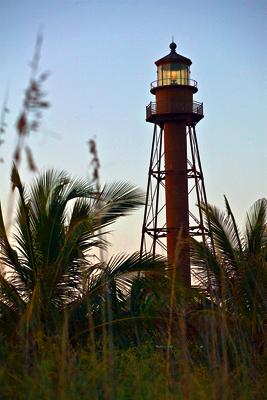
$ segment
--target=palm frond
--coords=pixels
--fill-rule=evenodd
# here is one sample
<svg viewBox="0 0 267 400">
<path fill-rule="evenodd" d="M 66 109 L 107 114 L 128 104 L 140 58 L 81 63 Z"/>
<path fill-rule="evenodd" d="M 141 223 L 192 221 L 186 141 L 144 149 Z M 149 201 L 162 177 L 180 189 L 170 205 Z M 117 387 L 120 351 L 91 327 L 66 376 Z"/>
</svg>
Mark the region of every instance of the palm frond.
<svg viewBox="0 0 267 400">
<path fill-rule="evenodd" d="M 236 223 L 236 221 L 229 203 L 228 200 L 224 194 L 224 196 L 225 204 L 228 216 L 229 217 L 230 217 L 232 221 L 234 234 L 233 241 L 235 244 L 235 241 L 238 246 L 238 248 L 241 255 L 243 253 L 243 249 L 242 244 L 241 235 Z"/>
<path fill-rule="evenodd" d="M 197 283 L 200 288 L 208 293 L 212 292 L 216 294 L 216 296 L 220 296 L 220 289 L 222 285 L 222 279 L 224 272 L 221 265 L 216 256 L 211 249 L 205 243 L 199 242 L 192 238 L 190 241 L 190 253 L 192 265 L 192 270 L 193 276 Z"/>
<path fill-rule="evenodd" d="M 2 266 L 11 268 L 13 272 L 16 272 L 24 283 L 26 282 L 26 277 L 24 269 L 22 264 L 21 264 L 16 250 L 13 249 L 8 239 L 4 223 L 1 205 L 1 202 L 0 204 L 0 237 L 1 255 L 0 259 L 1 259 Z"/>
<path fill-rule="evenodd" d="M 255 202 L 247 216 L 246 230 L 246 234 L 247 248 L 248 252 L 255 255 L 255 256 L 261 252 L 263 248 L 266 248 L 267 244 L 267 234 L 266 230 L 267 226 L 267 200 L 263 198 Z"/>
<path fill-rule="evenodd" d="M 154 257 L 149 253 L 142 255 L 142 258 L 140 258 L 140 254 L 141 253 L 137 252 L 130 255 L 124 254 L 120 254 L 116 256 L 111 257 L 106 266 L 109 273 L 113 276 L 119 276 L 123 274 L 140 272 L 155 273 L 166 273 L 167 269 L 167 263 L 165 257 L 158 255 Z"/>
<path fill-rule="evenodd" d="M 239 255 L 238 248 L 238 240 L 237 240 L 235 227 L 231 218 L 230 218 L 222 212 L 216 207 L 208 204 L 207 208 L 203 207 L 205 217 L 207 224 L 209 223 L 212 231 L 216 254 L 221 260 L 225 265 L 225 267 L 229 267 L 229 272 L 235 270 L 238 266 L 238 259 Z"/>
<path fill-rule="evenodd" d="M 126 295 L 130 293 L 130 289 L 139 272 L 148 273 L 153 275 L 155 279 L 160 279 L 168 272 L 168 266 L 165 258 L 161 256 L 157 256 L 154 258 L 149 254 L 140 258 L 140 253 L 135 253 L 131 255 L 121 254 L 113 257 L 106 263 L 97 264 L 91 267 L 88 277 L 86 286 L 84 288 L 82 297 L 79 302 L 79 304 L 86 302 L 90 297 L 90 301 L 96 301 L 99 303 L 101 297 L 103 302 L 105 297 L 104 293 L 107 287 L 115 282 L 117 291 Z M 78 304 L 73 304 L 74 308 Z"/>
<path fill-rule="evenodd" d="M 144 204 L 144 194 L 137 188 L 128 183 L 121 182 L 117 182 L 109 185 L 105 185 L 99 195 L 95 202 L 96 218 L 99 219 L 99 223 L 103 226 L 109 225 L 109 224 L 114 222 L 117 218 L 128 215 L 132 212 L 137 209 Z"/>
<path fill-rule="evenodd" d="M 9 307 L 18 312 L 23 310 L 25 308 L 25 304 L 17 290 L 15 286 L 10 283 L 3 275 L 4 274 L 0 273 L 0 296 L 1 302 L 5 304 Z"/>
</svg>

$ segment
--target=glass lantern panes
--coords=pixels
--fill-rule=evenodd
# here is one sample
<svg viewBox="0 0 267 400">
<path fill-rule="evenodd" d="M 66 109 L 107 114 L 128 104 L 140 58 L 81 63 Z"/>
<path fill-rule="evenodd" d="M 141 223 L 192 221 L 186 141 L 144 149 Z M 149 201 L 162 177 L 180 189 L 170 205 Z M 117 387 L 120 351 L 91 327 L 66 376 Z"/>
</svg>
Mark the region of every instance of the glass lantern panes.
<svg viewBox="0 0 267 400">
<path fill-rule="evenodd" d="M 189 68 L 187 65 L 175 63 L 171 63 L 173 64 L 165 64 L 158 66 L 158 86 L 173 85 L 188 85 L 189 83 L 189 72 L 190 74 Z"/>
</svg>

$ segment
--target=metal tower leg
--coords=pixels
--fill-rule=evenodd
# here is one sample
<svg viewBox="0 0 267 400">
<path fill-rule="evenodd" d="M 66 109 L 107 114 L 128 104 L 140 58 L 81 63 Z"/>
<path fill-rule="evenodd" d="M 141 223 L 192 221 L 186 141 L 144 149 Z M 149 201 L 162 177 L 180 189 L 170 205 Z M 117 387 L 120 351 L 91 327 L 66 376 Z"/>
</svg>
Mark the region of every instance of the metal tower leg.
<svg viewBox="0 0 267 400">
<path fill-rule="evenodd" d="M 192 170 L 191 175 L 190 174 L 190 168 L 188 176 L 193 177 L 194 183 L 193 188 L 191 188 L 191 191 L 195 191 L 195 198 L 196 212 L 194 216 L 195 220 L 198 223 L 195 227 L 191 225 L 190 228 L 190 236 L 194 237 L 199 235 L 204 243 L 209 243 L 214 251 L 213 239 L 212 234 L 210 227 L 210 222 L 208 217 L 207 220 L 206 227 L 204 224 L 204 218 L 203 207 L 206 208 L 207 206 L 207 199 L 203 172 L 201 163 L 199 150 L 195 126 L 189 126 L 187 127 L 189 139 L 191 160 L 188 160 L 188 163 Z"/>
<path fill-rule="evenodd" d="M 148 180 L 141 242 L 140 255 L 151 252 L 154 257 L 156 253 L 166 255 L 167 248 L 166 239 L 167 234 L 166 217 L 165 190 L 165 178 L 166 172 L 164 162 L 164 145 L 163 140 L 164 132 L 163 128 L 155 124 L 154 129 L 148 176 Z M 199 238 L 205 243 L 209 243 L 214 249 L 209 220 L 205 227 L 204 222 L 203 207 L 207 207 L 207 200 L 203 174 L 196 134 L 195 126 L 188 124 L 186 128 L 187 132 L 187 144 L 188 148 L 187 169 L 189 208 L 189 236 Z"/>
<path fill-rule="evenodd" d="M 140 254 L 148 253 L 152 253 L 153 258 L 158 251 L 157 244 L 165 254 L 167 248 L 166 243 L 166 223 L 162 224 L 161 220 L 165 220 L 165 200 L 163 203 L 163 198 L 164 190 L 160 190 L 161 187 L 165 188 L 164 184 L 165 176 L 165 172 L 163 166 L 164 149 L 163 148 L 163 128 L 155 124 L 154 129 L 148 176 L 148 180 L 143 224 L 142 231 Z"/>
</svg>

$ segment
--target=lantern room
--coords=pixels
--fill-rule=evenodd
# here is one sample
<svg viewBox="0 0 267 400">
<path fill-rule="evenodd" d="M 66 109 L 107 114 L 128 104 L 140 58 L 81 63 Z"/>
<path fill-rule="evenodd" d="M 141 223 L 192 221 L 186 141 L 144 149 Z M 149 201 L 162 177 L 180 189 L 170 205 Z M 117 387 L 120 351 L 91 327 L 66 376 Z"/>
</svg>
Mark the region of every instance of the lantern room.
<svg viewBox="0 0 267 400">
<path fill-rule="evenodd" d="M 197 82 L 191 79 L 190 78 L 190 65 L 192 64 L 191 60 L 175 52 L 177 46 L 173 41 L 169 46 L 171 51 L 168 55 L 162 58 L 155 62 L 157 69 L 157 80 L 151 83 L 151 91 L 154 95 L 155 91 L 154 88 L 159 88 L 165 86 L 175 86 L 179 85 L 188 86 L 194 87 L 194 92 L 198 91 L 197 90 Z"/>
<path fill-rule="evenodd" d="M 179 120 L 184 119 L 187 114 L 187 120 L 191 119 L 196 122 L 203 118 L 203 108 L 202 103 L 199 103 L 193 100 L 193 95 L 198 91 L 197 86 L 197 82 L 190 77 L 190 68 L 192 61 L 188 58 L 176 53 L 176 45 L 173 41 L 169 46 L 171 50 L 169 54 L 155 62 L 157 69 L 157 80 L 151 83 L 151 92 L 155 97 L 155 101 L 150 103 L 147 108 L 147 121 L 154 123 L 156 119 L 160 118 L 166 122 L 167 114 L 169 118 Z"/>
<path fill-rule="evenodd" d="M 170 64 L 165 64 L 157 66 L 157 74 L 158 86 L 171 85 L 188 85 L 190 76 L 190 71 L 189 66 L 179 63 L 168 63 Z"/>
</svg>

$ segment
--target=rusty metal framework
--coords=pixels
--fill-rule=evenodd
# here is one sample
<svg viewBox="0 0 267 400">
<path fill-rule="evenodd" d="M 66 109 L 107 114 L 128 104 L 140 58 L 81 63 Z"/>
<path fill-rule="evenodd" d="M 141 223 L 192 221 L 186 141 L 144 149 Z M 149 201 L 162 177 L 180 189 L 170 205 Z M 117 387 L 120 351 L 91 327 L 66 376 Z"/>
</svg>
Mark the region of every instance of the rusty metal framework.
<svg viewBox="0 0 267 400">
<path fill-rule="evenodd" d="M 167 249 L 166 236 L 167 238 L 166 215 L 165 192 L 165 179 L 166 173 L 164 163 L 164 128 L 155 122 L 154 127 L 152 146 L 148 175 L 148 179 L 146 196 L 146 200 L 143 223 L 140 254 L 150 253 L 154 256 L 157 254 L 166 254 Z M 187 141 L 187 167 L 188 189 L 189 213 L 189 235 L 192 237 L 198 237 L 204 242 L 210 241 L 210 232 L 204 224 L 204 218 L 201 204 L 207 205 L 207 201 L 204 180 L 196 134 L 195 125 L 188 124 L 186 129 Z"/>
</svg>

